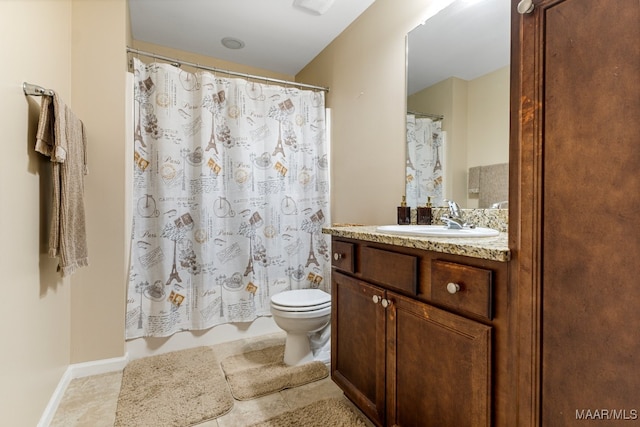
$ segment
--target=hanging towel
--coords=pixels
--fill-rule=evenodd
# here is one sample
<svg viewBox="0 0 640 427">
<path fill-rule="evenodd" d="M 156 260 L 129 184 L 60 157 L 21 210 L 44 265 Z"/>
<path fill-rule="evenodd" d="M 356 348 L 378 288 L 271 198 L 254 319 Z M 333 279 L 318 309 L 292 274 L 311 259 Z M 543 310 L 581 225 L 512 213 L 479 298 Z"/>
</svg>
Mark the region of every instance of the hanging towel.
<svg viewBox="0 0 640 427">
<path fill-rule="evenodd" d="M 55 91 L 53 96 L 43 96 L 36 141 L 35 150 L 51 158 L 53 191 L 49 240 L 49 256 L 59 258 L 59 270 L 63 277 L 71 275 L 79 267 L 88 266 L 88 257 L 86 239 L 84 203 L 84 177 L 87 173 L 86 136 L 84 125 L 64 103 Z"/>
<path fill-rule="evenodd" d="M 502 163 L 486 166 L 482 166 L 480 172 L 480 186 L 478 207 L 482 209 L 489 208 L 495 203 L 508 200 L 509 165 L 509 163 Z"/>
<path fill-rule="evenodd" d="M 468 173 L 468 194 L 478 194 L 480 191 L 480 174 L 481 166 L 478 166 L 469 168 Z"/>
</svg>

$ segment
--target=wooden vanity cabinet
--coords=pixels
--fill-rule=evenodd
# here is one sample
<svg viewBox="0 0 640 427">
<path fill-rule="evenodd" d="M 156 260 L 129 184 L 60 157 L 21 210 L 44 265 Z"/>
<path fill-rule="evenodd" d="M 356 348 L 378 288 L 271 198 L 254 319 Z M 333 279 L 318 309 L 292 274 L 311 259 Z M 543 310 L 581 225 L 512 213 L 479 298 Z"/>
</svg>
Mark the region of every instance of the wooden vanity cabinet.
<svg viewBox="0 0 640 427">
<path fill-rule="evenodd" d="M 476 427 L 507 424 L 496 421 L 502 418 L 494 416 L 504 402 L 499 389 L 504 389 L 506 376 L 499 375 L 493 367 L 505 355 L 506 340 L 503 325 L 493 322 L 503 315 L 503 295 L 506 291 L 506 263 L 476 259 L 356 240 L 334 237 L 332 241 L 333 258 L 332 287 L 332 377 L 348 397 L 378 426 L 437 426 Z M 460 286 L 455 293 L 441 293 L 451 283 Z"/>
</svg>

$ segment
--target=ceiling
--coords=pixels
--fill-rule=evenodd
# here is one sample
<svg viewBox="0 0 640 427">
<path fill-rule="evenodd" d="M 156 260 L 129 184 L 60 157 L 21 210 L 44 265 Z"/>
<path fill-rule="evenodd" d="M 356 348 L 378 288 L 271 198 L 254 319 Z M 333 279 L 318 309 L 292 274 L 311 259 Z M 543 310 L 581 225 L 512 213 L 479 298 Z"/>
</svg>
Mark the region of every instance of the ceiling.
<svg viewBox="0 0 640 427">
<path fill-rule="evenodd" d="M 320 16 L 293 6 L 293 0 L 128 0 L 130 12 L 132 35 L 134 39 L 245 65 L 294 76 L 311 61 L 376 0 L 336 0 L 327 12 Z M 220 41 L 227 36 L 242 40 L 245 44 L 244 48 L 236 50 L 225 48 Z"/>
</svg>

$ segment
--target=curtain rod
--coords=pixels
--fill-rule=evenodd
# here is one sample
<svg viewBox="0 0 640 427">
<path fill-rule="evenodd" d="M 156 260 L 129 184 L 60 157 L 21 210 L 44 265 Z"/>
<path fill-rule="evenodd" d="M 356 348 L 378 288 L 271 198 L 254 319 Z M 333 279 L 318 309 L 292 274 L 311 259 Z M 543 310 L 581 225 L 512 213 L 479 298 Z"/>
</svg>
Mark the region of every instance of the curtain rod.
<svg viewBox="0 0 640 427">
<path fill-rule="evenodd" d="M 443 120 L 445 116 L 441 115 L 428 113 L 417 112 L 411 111 L 407 111 L 407 114 L 411 114 L 417 116 L 425 117 L 430 118 L 437 120 Z"/>
<path fill-rule="evenodd" d="M 204 66 L 199 64 L 167 57 L 165 56 L 128 47 L 126 49 L 128 53 L 132 53 L 157 59 L 169 62 L 174 66 L 185 65 L 190 66 L 195 68 L 225 74 L 242 77 L 249 79 L 260 80 L 275 83 L 324 91 L 329 93 L 329 88 L 301 83 L 254 75 L 226 70 L 213 67 Z"/>
</svg>

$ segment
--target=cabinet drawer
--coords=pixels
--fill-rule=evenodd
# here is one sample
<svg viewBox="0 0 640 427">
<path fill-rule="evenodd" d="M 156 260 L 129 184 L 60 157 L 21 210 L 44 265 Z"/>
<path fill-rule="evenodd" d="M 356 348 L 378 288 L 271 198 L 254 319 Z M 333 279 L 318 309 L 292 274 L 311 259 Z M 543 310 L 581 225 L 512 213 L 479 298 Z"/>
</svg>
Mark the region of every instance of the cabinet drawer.
<svg viewBox="0 0 640 427">
<path fill-rule="evenodd" d="M 417 257 L 369 247 L 363 246 L 361 250 L 361 257 L 360 261 L 361 271 L 363 278 L 384 285 L 385 287 L 395 289 L 411 295 L 416 295 L 417 283 Z"/>
<path fill-rule="evenodd" d="M 354 244 L 338 241 L 332 240 L 332 266 L 340 270 L 352 273 L 356 272 L 355 271 L 355 255 Z"/>
<path fill-rule="evenodd" d="M 485 269 L 437 260 L 433 260 L 431 267 L 431 298 L 433 302 L 458 310 L 467 312 L 487 318 L 492 320 L 492 271 Z"/>
</svg>

